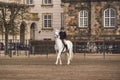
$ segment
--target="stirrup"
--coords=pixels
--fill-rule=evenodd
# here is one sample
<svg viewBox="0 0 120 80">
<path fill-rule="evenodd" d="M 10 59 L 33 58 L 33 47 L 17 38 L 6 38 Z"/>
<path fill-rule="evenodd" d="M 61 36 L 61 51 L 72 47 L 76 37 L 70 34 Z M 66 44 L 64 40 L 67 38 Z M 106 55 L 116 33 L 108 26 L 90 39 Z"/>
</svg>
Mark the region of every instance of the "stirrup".
<svg viewBox="0 0 120 80">
<path fill-rule="evenodd" d="M 68 51 L 68 47 L 69 46 L 65 45 L 66 51 Z"/>
<path fill-rule="evenodd" d="M 62 52 L 65 52 L 67 50 L 65 46 L 64 46 L 62 50 Z M 66 50 L 65 51 L 65 49 L 66 49 Z"/>
</svg>

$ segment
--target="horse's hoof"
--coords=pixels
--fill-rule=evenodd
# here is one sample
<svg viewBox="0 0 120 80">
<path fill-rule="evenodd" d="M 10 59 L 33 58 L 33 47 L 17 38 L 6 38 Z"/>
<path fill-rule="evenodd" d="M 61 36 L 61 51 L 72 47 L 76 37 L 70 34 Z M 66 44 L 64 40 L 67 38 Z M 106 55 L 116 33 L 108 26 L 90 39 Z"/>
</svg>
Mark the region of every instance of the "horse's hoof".
<svg viewBox="0 0 120 80">
<path fill-rule="evenodd" d="M 62 65 L 62 63 L 59 64 Z"/>
<path fill-rule="evenodd" d="M 67 65 L 70 65 L 70 62 L 68 62 Z"/>
<path fill-rule="evenodd" d="M 69 65 L 71 64 L 66 64 Z"/>
<path fill-rule="evenodd" d="M 67 63 L 67 65 L 70 65 L 70 63 Z"/>
<path fill-rule="evenodd" d="M 55 65 L 58 65 L 58 63 L 55 63 Z"/>
</svg>

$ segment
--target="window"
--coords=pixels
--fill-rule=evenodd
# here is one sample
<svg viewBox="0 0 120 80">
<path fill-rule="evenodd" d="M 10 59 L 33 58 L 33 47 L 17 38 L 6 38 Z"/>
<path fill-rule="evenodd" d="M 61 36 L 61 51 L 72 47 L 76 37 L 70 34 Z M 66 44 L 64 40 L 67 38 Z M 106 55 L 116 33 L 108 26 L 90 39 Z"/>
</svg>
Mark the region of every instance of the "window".
<svg viewBox="0 0 120 80">
<path fill-rule="evenodd" d="M 52 4 L 52 0 L 43 0 L 43 4 L 46 5 L 51 5 Z"/>
<path fill-rule="evenodd" d="M 44 14 L 43 17 L 44 21 L 43 19 L 43 27 L 46 28 L 52 28 L 52 14 Z"/>
<path fill-rule="evenodd" d="M 79 22 L 79 27 L 84 27 L 82 28 L 87 27 L 88 27 L 88 12 L 85 10 L 83 10 L 79 12 L 78 20 L 79 18 L 78 22 L 79 20 L 78 24 Z"/>
<path fill-rule="evenodd" d="M 26 2 L 24 3 L 29 4 L 33 4 L 33 0 L 26 0 Z"/>
<path fill-rule="evenodd" d="M 30 29 L 30 39 L 35 40 L 35 30 L 36 24 L 34 23 L 32 23 Z"/>
<path fill-rule="evenodd" d="M 25 29 L 26 25 L 25 27 L 26 23 L 24 22 L 22 22 L 20 26 L 20 42 L 23 43 L 25 42 Z"/>
<path fill-rule="evenodd" d="M 105 9 L 104 12 L 104 27 L 115 27 L 116 23 L 116 13 L 115 9 L 111 8 L 107 8 L 109 9 Z"/>
</svg>

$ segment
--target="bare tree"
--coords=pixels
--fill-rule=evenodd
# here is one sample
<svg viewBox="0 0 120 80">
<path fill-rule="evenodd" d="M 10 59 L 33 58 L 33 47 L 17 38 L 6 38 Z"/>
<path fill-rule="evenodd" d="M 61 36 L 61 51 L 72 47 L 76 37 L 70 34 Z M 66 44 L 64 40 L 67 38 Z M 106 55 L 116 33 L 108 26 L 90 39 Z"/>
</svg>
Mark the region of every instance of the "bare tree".
<svg viewBox="0 0 120 80">
<path fill-rule="evenodd" d="M 2 20 L 0 20 L 0 34 L 2 35 L 2 39 L 3 39 L 4 29 L 3 28 L 3 24 Z M 1 15 L 0 14 L 0 19 L 1 19 Z"/>
<path fill-rule="evenodd" d="M 25 4 L 12 3 L 8 3 L 0 2 L 0 14 L 1 18 L 0 16 L 0 22 L 1 22 L 4 24 L 2 25 L 5 32 L 5 47 L 6 45 L 5 50 L 5 54 L 8 54 L 8 35 L 10 35 L 10 33 L 15 34 L 17 33 L 19 28 L 18 27 L 19 23 L 23 21 L 25 18 L 26 17 L 24 17 L 27 12 L 28 14 L 28 6 L 24 5 Z"/>
</svg>

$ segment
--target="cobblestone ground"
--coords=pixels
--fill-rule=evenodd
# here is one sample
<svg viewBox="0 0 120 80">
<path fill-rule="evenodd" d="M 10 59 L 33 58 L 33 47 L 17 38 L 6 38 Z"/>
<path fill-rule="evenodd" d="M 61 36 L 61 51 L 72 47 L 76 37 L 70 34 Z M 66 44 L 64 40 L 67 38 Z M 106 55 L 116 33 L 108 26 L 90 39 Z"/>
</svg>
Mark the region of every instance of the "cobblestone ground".
<svg viewBox="0 0 120 80">
<path fill-rule="evenodd" d="M 48 59 L 46 55 L 42 55 L 30 56 L 28 59 L 28 57 L 23 55 L 21 56 L 13 56 L 13 58 L 6 57 L 2 56 L 0 56 L 0 80 L 120 80 L 120 55 L 107 55 L 104 60 L 102 55 L 92 55 L 94 54 L 86 55 L 85 57 L 81 54 L 75 54 L 71 65 L 66 65 L 66 58 L 64 54 L 62 55 L 63 65 L 55 65 L 56 56 L 54 55 L 50 55 L 49 54 Z"/>
</svg>

